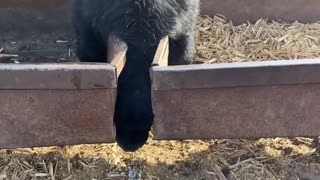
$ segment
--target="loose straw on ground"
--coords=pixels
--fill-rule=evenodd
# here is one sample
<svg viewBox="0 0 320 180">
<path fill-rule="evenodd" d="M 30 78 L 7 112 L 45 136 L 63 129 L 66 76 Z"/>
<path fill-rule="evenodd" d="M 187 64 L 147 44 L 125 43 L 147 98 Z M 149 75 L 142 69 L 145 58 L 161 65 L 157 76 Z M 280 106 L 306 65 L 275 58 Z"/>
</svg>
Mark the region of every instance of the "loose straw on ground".
<svg viewBox="0 0 320 180">
<path fill-rule="evenodd" d="M 306 24 L 302 24 L 298 22 L 290 23 L 269 22 L 265 19 L 261 19 L 253 24 L 247 23 L 242 25 L 236 26 L 219 16 L 211 17 L 204 16 L 200 18 L 198 23 L 197 44 L 197 52 L 196 63 L 226 63 L 250 61 L 275 60 L 288 60 L 297 59 L 316 58 L 320 57 L 320 23 Z"/>
</svg>

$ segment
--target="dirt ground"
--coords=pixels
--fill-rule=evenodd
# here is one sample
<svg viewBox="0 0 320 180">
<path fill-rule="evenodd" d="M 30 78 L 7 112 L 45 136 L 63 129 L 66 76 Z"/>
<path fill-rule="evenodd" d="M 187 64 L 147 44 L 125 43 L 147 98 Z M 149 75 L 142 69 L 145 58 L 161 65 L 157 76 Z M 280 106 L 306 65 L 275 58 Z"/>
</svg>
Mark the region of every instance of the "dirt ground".
<svg viewBox="0 0 320 180">
<path fill-rule="evenodd" d="M 248 140 L 176 141 L 153 141 L 151 136 L 147 145 L 135 153 L 124 153 L 116 144 L 102 145 L 87 145 L 26 149 L 0 150 L 0 180 L 85 180 L 138 179 L 165 179 L 188 180 L 208 179 L 231 180 L 250 180 L 254 179 L 265 180 L 320 180 L 320 157 L 313 139 L 300 137 L 290 139 L 284 138 Z M 4 48 L 2 53 L 12 55 L 20 55 L 1 59 L 1 62 L 12 63 L 19 63 L 68 62 L 76 61 L 73 48 L 74 41 L 68 36 L 52 34 L 26 38 L 22 43 L 0 38 L 0 49 Z M 208 51 L 217 52 L 217 57 L 223 57 L 215 50 L 216 46 L 212 46 Z M 214 63 L 217 58 L 209 54 Z M 224 28 L 226 24 L 217 26 Z M 202 51 L 201 55 L 206 56 Z"/>
<path fill-rule="evenodd" d="M 8 55 L 8 57 L 0 58 L 0 63 L 50 63 L 54 62 L 56 63 L 73 62 L 77 61 L 74 51 L 74 46 L 75 42 L 69 34 L 60 34 L 53 33 L 49 34 L 40 34 L 35 37 L 27 37 L 22 41 L 18 41 L 8 36 L 0 38 L 0 48 L 2 54 Z"/>
<path fill-rule="evenodd" d="M 102 179 L 182 179 L 218 179 L 222 180 L 253 179 L 270 180 L 285 179 L 299 180 L 297 179 L 313 180 L 320 179 L 320 160 L 312 140 L 307 138 L 283 139 L 280 138 L 276 139 L 262 139 L 254 141 L 244 140 L 184 141 L 176 141 L 158 142 L 150 140 L 142 149 L 135 153 L 124 153 L 116 144 L 106 145 L 85 145 L 77 146 L 28 149 L 4 150 L 0 151 L 0 179 L 64 179 L 85 180 Z"/>
</svg>

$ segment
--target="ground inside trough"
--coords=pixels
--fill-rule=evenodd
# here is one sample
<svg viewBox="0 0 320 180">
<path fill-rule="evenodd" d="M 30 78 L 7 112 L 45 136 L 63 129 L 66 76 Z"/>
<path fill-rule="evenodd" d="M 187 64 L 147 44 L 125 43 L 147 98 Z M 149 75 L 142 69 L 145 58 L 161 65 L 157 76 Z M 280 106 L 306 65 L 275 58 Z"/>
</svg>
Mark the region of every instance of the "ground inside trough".
<svg viewBox="0 0 320 180">
<path fill-rule="evenodd" d="M 15 36 L 9 34 L 8 36 L 0 37 L 0 63 L 56 63 L 73 62 L 77 62 L 78 60 L 75 55 L 74 50 L 74 46 L 75 42 L 69 33 L 59 34 L 54 32 L 50 34 L 39 34 L 30 37 L 26 37 L 22 40 L 16 40 Z"/>
<path fill-rule="evenodd" d="M 231 180 L 250 179 L 276 180 L 281 179 L 306 179 L 313 180 L 320 179 L 320 157 L 317 151 L 315 142 L 309 138 L 294 138 L 290 139 L 284 138 L 248 140 L 176 141 L 152 141 L 152 136 L 147 145 L 135 153 L 124 153 L 116 144 L 102 145 L 87 145 L 28 149 L 0 150 L 0 179 L 34 179 L 63 180 L 72 179 L 76 180 L 113 179 L 209 179 Z M 247 24 L 235 26 L 218 16 L 214 18 L 203 17 L 199 20 L 196 63 L 211 63 L 234 62 L 288 59 L 315 58 L 320 56 L 320 23 L 311 24 L 268 22 L 262 19 L 253 24 Z M 33 62 L 39 58 L 27 53 L 51 50 L 48 52 L 42 52 L 41 56 L 45 56 L 46 60 L 56 62 L 75 61 L 73 50 L 73 40 L 67 36 L 63 37 L 56 35 L 47 35 L 21 42 L 15 42 L 11 40 L 1 40 L 0 46 L 5 54 L 23 54 L 17 57 L 0 58 L 2 62 L 9 62 L 18 63 Z"/>
</svg>

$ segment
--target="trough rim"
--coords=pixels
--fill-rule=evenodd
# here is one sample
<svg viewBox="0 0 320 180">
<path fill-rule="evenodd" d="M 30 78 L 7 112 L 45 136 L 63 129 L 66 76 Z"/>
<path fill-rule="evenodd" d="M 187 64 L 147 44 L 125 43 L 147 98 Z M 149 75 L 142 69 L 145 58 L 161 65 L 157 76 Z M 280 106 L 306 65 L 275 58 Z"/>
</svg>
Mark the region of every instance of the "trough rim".
<svg viewBox="0 0 320 180">
<path fill-rule="evenodd" d="M 213 64 L 197 64 L 189 65 L 167 66 L 162 66 L 156 65 L 151 68 L 152 88 L 157 91 L 162 90 L 174 90 L 197 89 L 220 88 L 246 87 L 259 86 L 273 86 L 286 85 L 309 84 L 315 84 L 320 83 L 320 58 L 318 59 L 284 60 L 275 60 L 246 62 Z"/>
</svg>

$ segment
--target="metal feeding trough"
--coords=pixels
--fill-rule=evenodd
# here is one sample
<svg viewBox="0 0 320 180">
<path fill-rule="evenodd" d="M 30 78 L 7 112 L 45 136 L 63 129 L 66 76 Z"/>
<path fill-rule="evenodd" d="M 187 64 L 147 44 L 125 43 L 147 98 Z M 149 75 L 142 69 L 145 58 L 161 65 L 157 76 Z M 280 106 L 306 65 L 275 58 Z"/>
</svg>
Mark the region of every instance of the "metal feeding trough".
<svg viewBox="0 0 320 180">
<path fill-rule="evenodd" d="M 206 65 L 168 66 L 168 39 L 164 38 L 161 42 L 155 57 L 154 65 L 151 69 L 153 108 L 155 115 L 155 139 L 161 140 L 182 139 L 245 138 L 296 136 L 318 136 L 320 127 L 320 60 L 276 61 L 249 63 Z M 0 148 L 30 147 L 95 143 L 109 143 L 114 142 L 113 126 L 113 117 L 116 95 L 117 79 L 125 63 L 126 46 L 113 38 L 109 43 L 108 64 L 71 63 L 67 64 L 0 64 Z M 51 33 L 58 34 L 72 34 L 69 19 L 69 0 L 27 0 L 0 0 L 0 39 L 25 39 L 34 35 Z M 313 22 L 319 20 L 320 14 L 320 0 L 224 0 L 202 0 L 202 15 L 209 15 L 222 14 L 237 24 L 247 21 L 254 21 L 263 17 L 272 20 L 282 19 L 288 21 Z M 15 38 L 3 38 L 7 36 Z"/>
<path fill-rule="evenodd" d="M 0 148 L 32 147 L 62 145 L 69 145 L 91 143 L 109 143 L 114 142 L 113 125 L 113 116 L 116 96 L 117 78 L 123 67 L 125 60 L 126 46 L 112 39 L 109 47 L 109 60 L 110 64 L 85 64 L 81 63 L 73 64 L 0 64 L 0 117 L 1 121 L 0 130 L 1 134 L 0 139 Z"/>
<path fill-rule="evenodd" d="M 318 136 L 320 125 L 320 60 L 302 60 L 257 62 L 226 64 L 206 65 L 167 66 L 168 59 L 168 43 L 167 38 L 160 42 L 152 69 L 152 84 L 153 108 L 155 115 L 155 139 L 161 140 L 178 139 L 204 139 L 227 138 L 254 138 L 265 137 Z"/>
<path fill-rule="evenodd" d="M 319 136 L 320 122 L 320 60 L 307 60 L 256 62 L 228 64 L 176 66 L 168 66 L 168 39 L 163 39 L 159 45 L 151 72 L 152 84 L 153 108 L 155 115 L 155 140 L 190 139 L 243 138 L 276 137 Z M 261 18 L 268 18 L 272 20 L 298 21 L 307 23 L 318 21 L 320 16 L 320 1 L 316 0 L 269 0 L 247 0 L 243 1 L 233 0 L 220 1 L 216 0 L 202 0 L 202 14 L 212 16 L 216 14 L 222 14 L 237 24 L 249 21 L 253 22 Z"/>
</svg>

